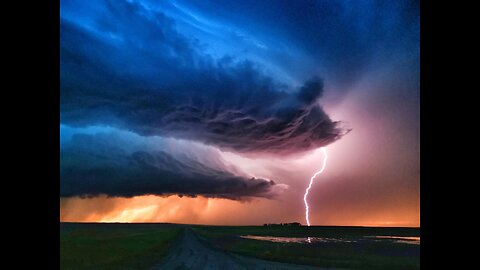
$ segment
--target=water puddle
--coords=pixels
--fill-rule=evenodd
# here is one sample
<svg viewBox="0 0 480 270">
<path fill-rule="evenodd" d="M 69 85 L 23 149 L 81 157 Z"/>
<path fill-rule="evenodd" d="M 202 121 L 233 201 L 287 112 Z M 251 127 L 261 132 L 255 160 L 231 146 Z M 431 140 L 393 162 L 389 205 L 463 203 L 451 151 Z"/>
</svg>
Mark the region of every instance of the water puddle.
<svg viewBox="0 0 480 270">
<path fill-rule="evenodd" d="M 331 238 L 309 237 L 281 237 L 263 236 L 259 236 L 247 235 L 245 236 L 239 236 L 243 238 L 258 240 L 274 242 L 281 243 L 301 243 L 330 242 L 345 242 L 343 243 L 355 242 L 355 240 L 349 239 L 335 238 Z"/>
<path fill-rule="evenodd" d="M 397 243 L 402 243 L 411 244 L 420 245 L 420 237 L 410 237 L 392 236 L 366 236 L 366 238 L 376 239 L 379 240 L 389 240 L 393 241 Z"/>
<path fill-rule="evenodd" d="M 282 237 L 264 236 L 247 235 L 243 236 L 240 236 L 241 238 L 257 240 L 274 242 L 279 243 L 338 243 L 353 243 L 361 241 L 392 241 L 396 243 L 413 244 L 420 245 L 420 237 L 411 237 L 389 236 L 366 236 L 362 238 L 352 239 L 354 238 L 337 238 L 315 237 Z"/>
</svg>

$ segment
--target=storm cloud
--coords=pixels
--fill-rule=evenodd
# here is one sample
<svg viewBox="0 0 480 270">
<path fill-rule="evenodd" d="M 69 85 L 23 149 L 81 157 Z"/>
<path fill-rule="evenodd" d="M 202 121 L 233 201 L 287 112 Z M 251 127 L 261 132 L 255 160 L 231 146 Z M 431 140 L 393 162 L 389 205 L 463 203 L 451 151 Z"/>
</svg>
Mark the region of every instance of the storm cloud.
<svg viewBox="0 0 480 270">
<path fill-rule="evenodd" d="M 61 197 L 81 196 L 85 197 L 103 195 L 125 197 L 130 197 L 142 195 L 156 195 L 165 196 L 174 195 L 194 197 L 200 195 L 206 197 L 226 198 L 235 200 L 256 197 L 272 198 L 282 192 L 287 187 L 270 180 L 249 176 L 231 164 L 222 159 L 218 151 L 210 147 L 184 141 L 155 137 L 145 138 L 136 134 L 111 128 L 97 127 L 91 127 L 87 129 L 74 129 L 62 126 L 63 139 L 61 145 L 60 175 L 61 179 L 60 192 Z"/>
<path fill-rule="evenodd" d="M 303 195 L 308 180 L 321 166 L 324 156 L 318 147 L 327 146 L 328 156 L 326 171 L 312 186 L 309 200 L 312 207 L 311 222 L 320 225 L 401 226 L 419 226 L 419 145 L 420 8 L 417 0 L 386 1 L 378 0 L 347 1 L 289 0 L 214 0 L 202 1 L 180 0 L 165 1 L 151 0 L 60 0 L 60 218 L 64 221 L 166 222 L 244 225 L 303 220 Z M 355 131 L 342 139 L 348 130 L 339 120 L 344 121 Z"/>
<path fill-rule="evenodd" d="M 324 90 L 322 80 L 315 76 L 298 86 L 287 85 L 267 75 L 268 70 L 259 63 L 226 55 L 219 58 L 200 52 L 207 45 L 178 33 L 173 19 L 141 2 L 118 2 L 102 1 L 94 8 L 95 12 L 87 12 L 89 3 L 75 16 L 71 15 L 69 0 L 61 19 L 61 122 L 71 126 L 108 125 L 132 131 L 144 136 L 154 135 L 187 139 L 215 146 L 221 149 L 246 153 L 291 154 L 318 148 L 338 140 L 345 132 L 338 122 L 332 121 L 317 102 Z"/>
</svg>

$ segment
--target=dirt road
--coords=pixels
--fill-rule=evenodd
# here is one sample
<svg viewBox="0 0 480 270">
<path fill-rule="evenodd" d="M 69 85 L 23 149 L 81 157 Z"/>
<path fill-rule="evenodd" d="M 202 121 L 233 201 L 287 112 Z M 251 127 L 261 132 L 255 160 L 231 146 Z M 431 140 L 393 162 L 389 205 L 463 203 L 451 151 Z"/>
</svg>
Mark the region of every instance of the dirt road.
<svg viewBox="0 0 480 270">
<path fill-rule="evenodd" d="M 176 242 L 161 264 L 153 269 L 169 269 L 208 270 L 240 270 L 251 269 L 255 270 L 259 269 L 266 270 L 284 270 L 315 269 L 319 270 L 324 268 L 296 265 L 273 262 L 231 254 L 213 249 L 204 245 L 190 229 L 185 229 L 182 236 Z"/>
</svg>

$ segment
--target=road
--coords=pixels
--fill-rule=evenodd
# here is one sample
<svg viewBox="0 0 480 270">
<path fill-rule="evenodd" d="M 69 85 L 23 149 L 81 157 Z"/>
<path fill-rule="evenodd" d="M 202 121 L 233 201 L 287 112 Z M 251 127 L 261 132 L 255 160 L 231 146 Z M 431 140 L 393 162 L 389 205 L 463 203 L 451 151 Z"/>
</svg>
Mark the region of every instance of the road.
<svg viewBox="0 0 480 270">
<path fill-rule="evenodd" d="M 213 249 L 203 244 L 197 237 L 193 231 L 189 229 L 185 229 L 182 235 L 172 247 L 162 263 L 153 269 L 182 270 L 239 270 L 286 270 L 313 269 L 319 270 L 327 268 L 322 268 L 298 265 L 267 261 L 254 258 L 240 256 Z"/>
</svg>

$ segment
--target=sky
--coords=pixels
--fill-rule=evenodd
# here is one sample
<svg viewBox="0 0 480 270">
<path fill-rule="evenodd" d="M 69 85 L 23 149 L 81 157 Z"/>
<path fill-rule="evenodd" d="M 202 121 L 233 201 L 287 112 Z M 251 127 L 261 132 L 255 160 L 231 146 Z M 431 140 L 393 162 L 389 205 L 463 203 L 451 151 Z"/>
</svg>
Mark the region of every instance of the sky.
<svg viewBox="0 0 480 270">
<path fill-rule="evenodd" d="M 166 222 L 223 225 L 260 225 L 266 223 L 295 222 L 306 223 L 303 196 L 311 176 L 320 169 L 324 158 L 320 148 L 325 147 L 328 157 L 325 169 L 314 181 L 308 196 L 311 225 L 394 226 L 420 227 L 420 142 L 419 100 L 420 30 L 419 2 L 414 1 L 156 1 L 61 0 L 60 11 L 60 221 L 79 222 Z"/>
</svg>

